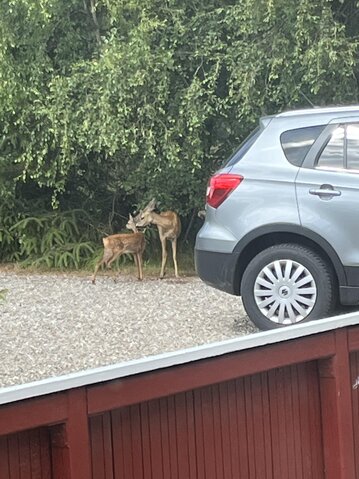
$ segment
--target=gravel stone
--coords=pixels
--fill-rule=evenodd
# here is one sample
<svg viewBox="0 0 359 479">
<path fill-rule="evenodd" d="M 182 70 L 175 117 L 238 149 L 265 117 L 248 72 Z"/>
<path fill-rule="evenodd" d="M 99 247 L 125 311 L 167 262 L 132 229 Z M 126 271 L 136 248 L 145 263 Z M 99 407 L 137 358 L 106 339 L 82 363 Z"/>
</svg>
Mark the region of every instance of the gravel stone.
<svg viewBox="0 0 359 479">
<path fill-rule="evenodd" d="M 116 283 L 108 276 L 99 276 L 94 286 L 88 277 L 72 274 L 19 274 L 11 272 L 0 272 L 0 290 L 8 289 L 6 299 L 0 302 L 0 387 L 26 383 L 32 381 L 111 364 L 227 339 L 255 332 L 255 328 L 245 315 L 240 299 L 207 286 L 196 277 L 168 278 L 162 280 L 147 277 L 141 282 L 130 276 L 120 276 Z"/>
</svg>

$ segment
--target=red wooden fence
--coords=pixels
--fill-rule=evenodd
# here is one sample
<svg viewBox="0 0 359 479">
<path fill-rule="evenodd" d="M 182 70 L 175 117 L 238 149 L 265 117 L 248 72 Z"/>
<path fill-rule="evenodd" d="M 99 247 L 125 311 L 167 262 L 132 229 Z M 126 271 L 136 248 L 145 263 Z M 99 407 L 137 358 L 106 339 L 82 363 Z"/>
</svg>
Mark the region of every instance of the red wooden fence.
<svg viewBox="0 0 359 479">
<path fill-rule="evenodd" d="M 260 479 L 359 479 L 359 389 L 355 386 L 359 373 L 359 326 L 351 326 L 342 321 L 328 320 L 329 328 L 325 332 L 325 321 L 319 333 L 310 328 L 303 337 L 284 339 L 285 333 L 260 333 L 258 346 L 200 359 L 120 378 L 74 388 L 12 402 L 0 406 L 0 479 Z"/>
</svg>

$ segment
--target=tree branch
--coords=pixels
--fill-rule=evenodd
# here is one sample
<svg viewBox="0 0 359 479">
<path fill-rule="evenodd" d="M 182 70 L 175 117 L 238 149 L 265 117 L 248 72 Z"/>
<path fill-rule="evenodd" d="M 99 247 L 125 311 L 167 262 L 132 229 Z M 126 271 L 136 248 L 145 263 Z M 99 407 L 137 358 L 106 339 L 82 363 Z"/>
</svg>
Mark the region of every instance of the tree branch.
<svg viewBox="0 0 359 479">
<path fill-rule="evenodd" d="M 95 0 L 90 0 L 90 8 L 88 5 L 85 0 L 83 0 L 83 4 L 86 11 L 90 14 L 95 28 L 95 34 L 96 40 L 99 46 L 101 44 L 101 40 L 100 29 L 96 11 L 96 7 Z"/>
</svg>

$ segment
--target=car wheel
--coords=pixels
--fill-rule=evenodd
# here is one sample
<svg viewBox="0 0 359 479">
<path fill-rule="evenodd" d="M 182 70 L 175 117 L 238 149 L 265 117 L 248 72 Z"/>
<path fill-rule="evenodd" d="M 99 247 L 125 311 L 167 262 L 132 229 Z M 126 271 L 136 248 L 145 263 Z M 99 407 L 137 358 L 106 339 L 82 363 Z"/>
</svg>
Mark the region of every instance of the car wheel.
<svg viewBox="0 0 359 479">
<path fill-rule="evenodd" d="M 282 244 L 270 247 L 254 257 L 248 265 L 243 275 L 241 285 L 241 294 L 244 307 L 249 317 L 260 329 L 265 330 L 296 324 L 328 316 L 335 306 L 336 295 L 335 280 L 331 267 L 318 255 L 308 248 L 294 244 Z"/>
</svg>

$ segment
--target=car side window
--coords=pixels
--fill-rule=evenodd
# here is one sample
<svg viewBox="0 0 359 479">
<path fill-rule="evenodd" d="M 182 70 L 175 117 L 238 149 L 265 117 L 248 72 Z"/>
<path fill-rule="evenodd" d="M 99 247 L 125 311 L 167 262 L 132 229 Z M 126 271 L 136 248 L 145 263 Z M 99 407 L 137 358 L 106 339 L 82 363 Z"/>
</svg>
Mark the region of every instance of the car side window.
<svg viewBox="0 0 359 479">
<path fill-rule="evenodd" d="M 321 169 L 350 170 L 353 172 L 359 172 L 359 123 L 354 123 L 352 124 L 342 125 L 335 129 L 326 144 L 318 158 L 317 167 Z"/>
<path fill-rule="evenodd" d="M 320 125 L 318 126 L 304 127 L 283 132 L 280 137 L 281 145 L 287 160 L 295 166 L 302 166 L 305 157 L 319 135 L 324 130 L 324 126 Z"/>
<path fill-rule="evenodd" d="M 344 169 L 344 148 L 345 128 L 344 126 L 340 126 L 333 131 L 327 143 L 321 153 L 318 160 L 317 166 L 322 169 Z"/>
</svg>

